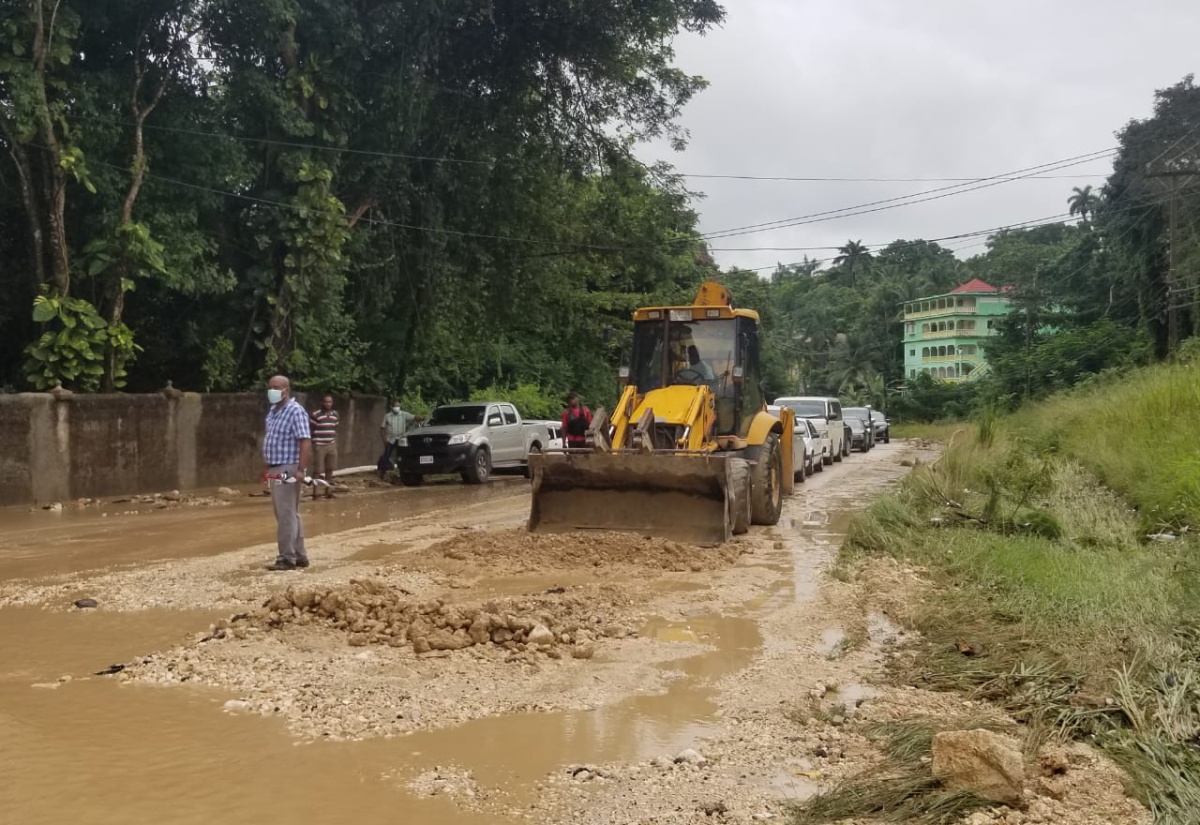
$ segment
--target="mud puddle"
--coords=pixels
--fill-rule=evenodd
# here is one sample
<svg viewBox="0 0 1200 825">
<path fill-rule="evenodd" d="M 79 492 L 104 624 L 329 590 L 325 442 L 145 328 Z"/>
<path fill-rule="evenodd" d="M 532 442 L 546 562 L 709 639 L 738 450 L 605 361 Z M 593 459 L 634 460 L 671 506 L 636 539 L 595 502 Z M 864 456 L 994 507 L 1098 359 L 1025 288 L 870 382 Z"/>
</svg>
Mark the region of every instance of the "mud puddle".
<svg viewBox="0 0 1200 825">
<path fill-rule="evenodd" d="M 209 618 L 207 614 L 161 612 L 150 624 L 141 616 L 57 613 L 30 609 L 0 610 L 0 637 L 9 640 L 0 650 L 7 666 L 0 681 L 0 729 L 6 743 L 0 764 L 12 793 L 5 812 L 24 824 L 75 822 L 254 823 L 296 820 L 365 821 L 400 818 L 427 823 L 497 823 L 509 820 L 464 809 L 462 799 L 414 795 L 409 786 L 433 766 L 449 766 L 472 777 L 478 801 L 520 809 L 534 795 L 534 782 L 570 763 L 632 760 L 676 752 L 707 733 L 716 706 L 711 700 L 714 680 L 745 666 L 762 642 L 753 620 L 703 616 L 679 624 L 652 619 L 642 631 L 647 638 L 710 645 L 713 651 L 662 665 L 680 676 L 664 694 L 637 697 L 589 711 L 519 714 L 481 719 L 452 728 L 386 740 L 298 745 L 275 719 L 221 712 L 229 694 L 215 689 L 130 686 L 86 674 L 137 649 L 168 643 Z M 57 677 L 61 673 L 80 675 L 49 690 L 31 687 L 31 680 Z M 37 647 L 12 642 L 17 625 Z M 29 651 L 54 651 L 30 661 Z"/>
</svg>

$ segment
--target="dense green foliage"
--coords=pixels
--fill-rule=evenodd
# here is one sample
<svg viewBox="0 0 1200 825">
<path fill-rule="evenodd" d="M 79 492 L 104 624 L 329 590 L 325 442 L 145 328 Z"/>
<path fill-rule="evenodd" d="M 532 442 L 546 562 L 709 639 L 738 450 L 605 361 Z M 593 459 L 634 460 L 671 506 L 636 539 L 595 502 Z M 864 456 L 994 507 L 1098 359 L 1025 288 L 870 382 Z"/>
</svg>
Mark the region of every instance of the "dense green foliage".
<svg viewBox="0 0 1200 825">
<path fill-rule="evenodd" d="M 306 388 L 400 393 L 417 403 L 467 397 L 485 387 L 535 388 L 537 398 L 555 399 L 573 387 L 600 404 L 615 393 L 615 370 L 629 344 L 629 311 L 650 301 L 687 300 L 713 267 L 682 181 L 665 166 L 647 168 L 632 157 L 638 142 L 661 136 L 682 142 L 677 115 L 705 83 L 674 66 L 670 39 L 680 31 L 704 32 L 724 18 L 717 0 L 8 0 L 0 11 L 0 387 L 19 390 L 61 383 L 78 390 L 155 389 L 166 383 L 197 390 L 240 390 L 282 370 Z M 769 392 L 826 392 L 895 409 L 911 420 L 935 418 L 1042 395 L 1102 370 L 1163 356 L 1200 327 L 1200 194 L 1190 176 L 1156 177 L 1188 168 L 1200 139 L 1190 140 L 1200 109 L 1200 92 L 1189 79 L 1158 93 L 1154 116 L 1125 127 L 1107 185 L 1074 189 L 1068 207 L 1078 222 L 1009 230 L 991 236 L 985 253 L 965 261 L 933 241 L 896 241 L 880 249 L 852 240 L 831 261 L 781 265 L 769 278 L 738 270 L 720 274 L 738 301 L 764 314 L 766 377 Z M 1018 309 L 990 349 L 991 378 L 968 387 L 903 386 L 900 307 L 904 301 L 947 291 L 972 276 L 1012 287 Z M 1170 275 L 1170 189 L 1175 186 L 1174 282 Z"/>
<path fill-rule="evenodd" d="M 699 283 L 705 272 L 686 194 L 665 169 L 646 169 L 629 152 L 640 139 L 680 136 L 676 115 L 704 83 L 672 66 L 671 37 L 680 30 L 703 31 L 723 19 L 715 0 L 505 2 L 445 0 L 13 0 L 0 8 L 0 141 L 6 160 L 0 175 L 0 385 L 21 388 L 56 380 L 80 390 L 129 386 L 226 390 L 250 386 L 272 371 L 288 371 L 302 386 L 399 392 L 434 399 L 464 397 L 481 386 L 529 384 L 555 396 L 572 387 L 598 394 L 611 392 L 617 351 L 604 331 L 654 294 Z M 78 334 L 49 349 L 44 336 L 59 336 L 66 316 L 31 313 L 39 294 L 99 323 L 86 343 Z M 59 367 L 63 346 L 86 363 Z"/>
</svg>

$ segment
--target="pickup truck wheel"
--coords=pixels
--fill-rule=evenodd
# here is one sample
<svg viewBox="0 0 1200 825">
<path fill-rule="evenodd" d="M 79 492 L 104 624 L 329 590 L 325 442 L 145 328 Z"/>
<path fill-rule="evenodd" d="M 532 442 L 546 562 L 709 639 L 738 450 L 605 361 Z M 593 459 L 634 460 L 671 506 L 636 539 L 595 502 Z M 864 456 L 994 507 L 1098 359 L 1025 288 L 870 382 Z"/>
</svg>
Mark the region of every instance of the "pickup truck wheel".
<svg viewBox="0 0 1200 825">
<path fill-rule="evenodd" d="M 751 520 L 753 524 L 764 525 L 773 525 L 778 523 L 781 514 L 783 489 L 783 473 L 782 454 L 778 435 L 770 433 L 760 448 L 757 460 L 751 470 Z"/>
<path fill-rule="evenodd" d="M 424 475 L 417 473 L 409 473 L 405 472 L 400 474 L 400 480 L 403 486 L 413 487 L 422 485 L 424 481 Z"/>
<path fill-rule="evenodd" d="M 464 482 L 471 484 L 481 484 L 487 482 L 491 474 L 491 464 L 490 453 L 485 447 L 480 447 L 476 451 L 472 464 L 462 475 Z"/>
<path fill-rule="evenodd" d="M 535 454 L 540 455 L 542 451 L 540 444 L 532 444 L 529 450 L 529 454 L 527 457 L 524 476 L 532 482 L 533 476 L 532 464 L 529 459 Z"/>
</svg>

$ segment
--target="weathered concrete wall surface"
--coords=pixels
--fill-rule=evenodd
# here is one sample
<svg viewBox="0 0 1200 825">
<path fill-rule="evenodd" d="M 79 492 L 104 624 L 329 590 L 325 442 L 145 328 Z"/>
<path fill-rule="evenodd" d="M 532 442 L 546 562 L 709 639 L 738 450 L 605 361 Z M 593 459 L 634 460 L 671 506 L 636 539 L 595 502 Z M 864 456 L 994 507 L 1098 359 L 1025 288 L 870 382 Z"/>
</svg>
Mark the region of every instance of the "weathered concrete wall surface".
<svg viewBox="0 0 1200 825">
<path fill-rule="evenodd" d="M 45 503 L 79 498 L 220 486 L 256 480 L 263 471 L 260 449 L 267 407 L 265 394 L 193 394 L 169 390 L 157 395 L 72 395 L 68 393 L 35 393 L 0 395 L 0 504 Z M 338 442 L 340 467 L 374 465 L 381 450 L 379 430 L 385 411 L 385 399 L 376 397 L 335 397 L 335 407 L 341 415 Z M 296 398 L 310 411 L 319 406 L 320 398 L 297 393 Z"/>
</svg>

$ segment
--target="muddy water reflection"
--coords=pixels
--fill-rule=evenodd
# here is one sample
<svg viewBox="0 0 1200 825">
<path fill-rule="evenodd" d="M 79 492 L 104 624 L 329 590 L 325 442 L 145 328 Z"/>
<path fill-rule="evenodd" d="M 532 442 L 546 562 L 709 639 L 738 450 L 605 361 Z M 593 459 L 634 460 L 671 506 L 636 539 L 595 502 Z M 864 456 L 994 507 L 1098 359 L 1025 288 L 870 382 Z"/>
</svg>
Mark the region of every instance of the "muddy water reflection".
<svg viewBox="0 0 1200 825">
<path fill-rule="evenodd" d="M 209 614 L 161 611 L 150 614 L 58 613 L 29 608 L 0 610 L 0 775 L 5 778 L 0 794 L 6 820 L 37 825 L 70 821 L 78 823 L 257 824 L 293 820 L 447 823 L 501 823 L 501 819 L 466 812 L 444 799 L 418 799 L 405 790 L 409 781 L 437 764 L 472 770 L 483 789 L 512 788 L 511 805 L 532 801 L 533 783 L 567 763 L 627 760 L 673 754 L 706 733 L 714 715 L 712 681 L 747 665 L 762 642 L 757 627 L 748 619 L 702 616 L 680 623 L 649 621 L 643 634 L 661 640 L 702 642 L 713 651 L 665 664 L 685 675 L 661 695 L 639 696 L 591 711 L 516 715 L 478 720 L 455 728 L 388 740 L 297 745 L 277 720 L 221 712 L 228 695 L 211 689 L 126 685 L 89 674 L 141 652 L 170 646 L 209 621 Z M 56 683 L 66 673 L 72 681 Z"/>
</svg>

